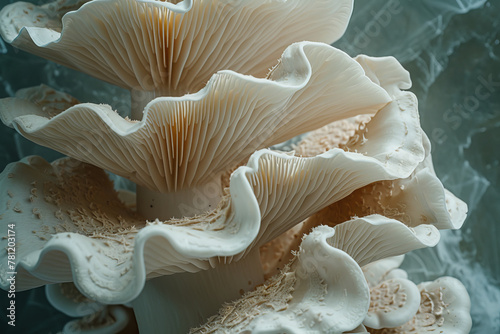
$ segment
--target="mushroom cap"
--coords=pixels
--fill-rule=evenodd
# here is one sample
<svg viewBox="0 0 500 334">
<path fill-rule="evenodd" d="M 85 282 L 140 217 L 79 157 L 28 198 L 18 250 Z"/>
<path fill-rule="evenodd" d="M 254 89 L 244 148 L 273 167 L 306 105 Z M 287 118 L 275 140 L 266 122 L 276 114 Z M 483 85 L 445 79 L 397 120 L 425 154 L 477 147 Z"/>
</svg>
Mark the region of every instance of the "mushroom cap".
<svg viewBox="0 0 500 334">
<path fill-rule="evenodd" d="M 300 229 L 281 237 L 261 250 L 261 256 L 266 269 L 266 275 L 270 275 L 291 257 L 291 251 L 298 249 L 300 235 L 308 233 L 312 228 L 323 224 L 334 226 L 357 217 L 364 217 L 372 215 L 383 215 L 386 221 L 398 220 L 414 230 L 417 235 L 417 239 L 424 240 L 418 248 L 434 245 L 439 239 L 438 229 L 459 228 L 464 222 L 467 210 L 467 205 L 444 188 L 434 172 L 430 152 L 430 143 L 426 135 L 420 128 L 418 114 L 418 104 L 415 95 L 401 90 L 411 86 L 411 82 L 407 71 L 392 57 L 375 58 L 364 56 L 354 58 L 363 66 L 365 73 L 373 82 L 381 85 L 394 100 L 374 116 L 364 115 L 335 122 L 307 134 L 294 148 L 296 153 L 303 156 L 312 156 L 334 149 L 341 149 L 362 153 L 370 150 L 370 155 L 384 156 L 383 152 L 377 152 L 378 147 L 382 147 L 375 138 L 391 129 L 395 133 L 409 133 L 409 137 L 402 137 L 401 141 L 408 140 L 408 159 L 401 155 L 403 161 L 410 161 L 418 156 L 421 161 L 412 161 L 418 165 L 409 176 L 401 179 L 379 181 L 356 190 L 348 196 L 323 209 L 305 221 Z M 420 152 L 413 156 L 412 152 Z"/>
<path fill-rule="evenodd" d="M 69 282 L 67 283 L 63 283 L 49 284 L 45 286 L 45 291 L 47 299 L 51 305 L 59 311 L 71 317 L 83 317 L 88 316 L 103 310 L 107 306 L 89 299 L 83 295 L 80 292 L 73 283 Z"/>
<path fill-rule="evenodd" d="M 397 269 L 404 256 L 386 257 L 411 250 L 418 242 L 412 229 L 397 221 L 389 221 L 383 216 L 371 216 L 363 218 L 357 218 L 334 227 L 322 226 L 315 227 L 310 234 L 304 235 L 298 252 L 294 252 L 293 257 L 283 270 L 253 292 L 248 293 L 239 300 L 224 305 L 218 315 L 208 320 L 206 324 L 191 333 L 197 333 L 209 328 L 216 333 L 248 331 L 254 333 L 307 333 L 311 331 L 334 333 L 367 333 L 366 328 L 359 323 L 358 315 L 364 315 L 363 325 L 373 328 L 395 327 L 406 324 L 416 315 L 421 301 L 419 289 L 414 283 L 406 279 L 406 273 Z M 352 310 L 352 300 L 361 306 L 365 294 L 356 293 L 345 284 L 347 279 L 358 285 L 357 267 L 363 265 L 364 280 L 370 288 L 369 309 L 358 307 Z M 338 324 L 347 319 L 349 325 L 341 329 Z M 334 298 L 324 298 L 329 294 L 337 294 L 339 290 L 344 290 Z M 345 264 L 353 265 L 350 269 L 335 267 Z M 345 254 L 343 261 L 338 258 L 339 254 Z M 338 319 L 338 323 L 332 323 L 330 318 Z M 304 286 L 310 290 L 304 292 Z"/>
<path fill-rule="evenodd" d="M 111 305 L 104 308 L 104 309 L 84 318 L 73 320 L 67 323 L 64 327 L 62 332 L 66 334 L 94 334 L 115 333 L 119 333 L 125 330 L 130 321 L 130 313 L 127 312 L 124 307 L 117 305 Z"/>
<path fill-rule="evenodd" d="M 367 315 L 363 322 L 364 326 L 375 329 L 391 328 L 403 325 L 415 316 L 420 306 L 420 291 L 414 283 L 404 278 L 391 278 L 380 283 L 370 289 L 370 307 Z"/>
<path fill-rule="evenodd" d="M 379 143 L 373 158 L 368 150 L 364 154 L 335 149 L 312 158 L 303 158 L 264 149 L 253 154 L 246 165 L 237 169 L 231 177 L 228 197 L 223 198 L 218 209 L 196 217 L 165 222 L 148 222 L 130 210 L 128 206 L 120 201 L 104 171 L 96 167 L 70 159 L 63 159 L 50 164 L 38 157 L 31 157 L 8 166 L 0 176 L 0 184 L 6 191 L 0 194 L 0 202 L 6 203 L 6 209 L 0 222 L 23 221 L 18 233 L 19 240 L 26 240 L 18 246 L 18 270 L 17 289 L 22 290 L 49 283 L 74 280 L 79 290 L 91 299 L 107 303 L 122 303 L 130 301 L 140 292 L 146 278 L 181 272 L 195 272 L 217 265 L 219 257 L 230 257 L 225 262 L 238 260 L 247 253 L 271 240 L 320 209 L 348 195 L 358 188 L 379 180 L 400 178 L 409 174 L 420 158 L 414 157 L 414 165 L 400 165 L 401 157 L 409 155 L 404 144 L 416 133 L 406 132 L 400 133 L 388 131 L 375 138 Z M 5 271 L 0 277 L 1 286 L 7 285 Z M 380 154 L 381 147 L 385 148 L 385 154 Z M 395 118 L 390 124 L 398 124 Z M 408 147 L 414 147 L 410 139 Z"/>
<path fill-rule="evenodd" d="M 460 281 L 452 277 L 440 277 L 434 281 L 422 283 L 418 285 L 421 293 L 421 303 L 419 311 L 416 316 L 415 331 L 419 333 L 441 331 L 452 334 L 464 334 L 469 333 L 472 326 L 472 320 L 470 314 L 470 299 L 466 289 Z"/>
<path fill-rule="evenodd" d="M 213 73 L 225 69 L 258 76 L 264 75 L 287 46 L 294 42 L 308 40 L 331 43 L 338 39 L 344 32 L 352 11 L 352 0 L 287 0 L 255 0 L 251 1 L 223 0 L 148 1 L 126 0 L 75 0 L 68 2 L 59 0 L 42 6 L 19 2 L 4 7 L 0 13 L 0 33 L 6 41 L 16 47 L 125 88 L 144 91 L 156 91 L 161 94 L 178 95 L 197 91 L 203 87 Z"/>
<path fill-rule="evenodd" d="M 422 225 L 415 228 L 409 228 L 404 224 L 396 220 L 379 215 L 372 215 L 361 218 L 354 218 L 336 226 L 336 235 L 331 241 L 332 245 L 349 253 L 357 262 L 361 267 L 380 259 L 400 255 L 416 249 L 435 246 L 439 240 L 439 233 L 435 227 L 431 225 Z M 376 240 L 375 244 L 370 244 L 368 240 Z"/>
<path fill-rule="evenodd" d="M 469 333 L 472 326 L 472 320 L 470 314 L 470 298 L 465 288 L 461 282 L 454 278 L 450 277 L 441 277 L 432 282 L 428 282 L 422 283 L 417 286 L 420 294 L 420 304 L 415 315 L 404 324 L 397 327 L 383 327 L 379 329 L 371 329 L 369 333 L 376 334 L 393 334 L 406 333 L 411 334 L 432 333 L 463 334 Z M 369 326 L 365 321 L 365 326 Z"/>
<path fill-rule="evenodd" d="M 303 334 L 312 332 L 340 334 L 359 326 L 368 309 L 369 301 L 368 288 L 359 266 L 347 253 L 332 246 L 329 240 L 335 233 L 334 229 L 322 225 L 304 237 L 300 248 L 295 257 L 285 269 L 255 290 L 246 294 L 239 300 L 226 304 L 217 315 L 208 320 L 201 328 L 193 329 L 191 333 L 203 333 L 208 327 L 216 333 L 239 332 L 264 333 L 284 333 Z"/>
<path fill-rule="evenodd" d="M 250 156 L 255 150 L 270 146 L 319 127 L 325 123 L 352 117 L 361 114 L 374 114 L 391 100 L 386 91 L 371 81 L 358 63 L 341 51 L 322 43 L 303 42 L 294 44 L 287 48 L 278 64 L 264 80 L 228 71 L 222 71 L 212 77 L 205 88 L 196 93 L 178 97 L 164 97 L 155 99 L 146 106 L 143 118 L 139 123 L 122 118 L 108 106 L 86 103 L 73 106 L 61 112 L 39 96 L 62 96 L 46 87 L 22 91 L 15 97 L 0 100 L 0 117 L 5 124 L 13 127 L 28 139 L 56 150 L 76 159 L 95 165 L 132 180 L 139 185 L 161 192 L 172 192 L 206 183 L 213 177 L 229 170 Z M 400 161 L 403 169 L 413 164 L 422 144 L 417 142 Z M 401 136 L 402 124 L 381 124 L 391 128 L 394 138 Z M 409 140 L 421 130 L 418 123 L 411 120 Z"/>
<path fill-rule="evenodd" d="M 406 280 L 408 274 L 403 270 L 398 268 L 403 260 L 403 256 L 398 256 L 375 261 L 363 267 L 363 271 L 371 290 L 372 302 L 389 301 L 389 305 L 382 303 L 383 309 L 374 309 L 369 311 L 363 325 L 371 328 L 369 333 L 380 334 L 417 333 L 439 333 L 462 334 L 469 333 L 472 323 L 470 315 L 470 298 L 464 286 L 457 279 L 450 277 L 441 277 L 432 282 L 424 282 L 413 288 L 419 294 L 417 299 L 413 294 L 405 299 L 397 296 L 402 290 L 387 289 L 388 282 L 405 282 L 409 284 L 414 284 Z M 403 307 L 395 308 L 393 302 L 399 300 Z M 383 284 L 387 285 L 381 291 L 380 288 Z"/>
</svg>

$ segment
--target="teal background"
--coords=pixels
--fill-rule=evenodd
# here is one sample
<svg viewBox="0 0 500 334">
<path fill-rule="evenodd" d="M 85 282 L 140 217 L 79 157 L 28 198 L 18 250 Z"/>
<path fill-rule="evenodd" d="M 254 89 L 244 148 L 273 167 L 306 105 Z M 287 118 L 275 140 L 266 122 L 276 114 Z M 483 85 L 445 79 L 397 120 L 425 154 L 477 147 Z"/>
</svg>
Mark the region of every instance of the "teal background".
<svg viewBox="0 0 500 334">
<path fill-rule="evenodd" d="M 500 333 L 500 200 L 500 0 L 414 0 L 356 0 L 351 22 L 344 37 L 334 45 L 352 55 L 394 56 L 410 71 L 413 82 L 412 91 L 418 95 L 422 126 L 432 141 L 435 170 L 446 187 L 469 204 L 469 216 L 461 231 L 445 231 L 438 247 L 413 252 L 406 257 L 404 267 L 415 282 L 431 280 L 444 275 L 454 276 L 461 280 L 468 289 L 472 301 L 473 333 Z M 71 94 L 84 102 L 108 103 L 125 115 L 129 106 L 128 92 L 10 47 L 0 40 L 0 97 L 12 96 L 18 89 L 43 83 Z M 16 333 L 56 333 L 68 319 L 48 305 L 42 288 L 17 294 L 17 322 Z M 32 144 L 7 127 L 0 126 L 0 168 L 27 155 L 36 154 L 51 160 L 62 156 L 57 152 Z M 2 292 L 0 296 L 0 333 L 6 328 L 5 318 L 6 294 Z M 13 1 L 0 0 L 0 7 Z"/>
</svg>

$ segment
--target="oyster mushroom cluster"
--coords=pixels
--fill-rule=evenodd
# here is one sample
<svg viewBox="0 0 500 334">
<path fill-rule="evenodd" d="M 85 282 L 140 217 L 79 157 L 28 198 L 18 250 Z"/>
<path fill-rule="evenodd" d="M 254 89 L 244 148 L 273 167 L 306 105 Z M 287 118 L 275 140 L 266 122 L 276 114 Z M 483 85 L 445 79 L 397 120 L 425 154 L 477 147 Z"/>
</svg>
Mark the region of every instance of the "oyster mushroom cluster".
<svg viewBox="0 0 500 334">
<path fill-rule="evenodd" d="M 418 248 L 433 246 L 439 241 L 439 229 L 459 229 L 466 217 L 467 205 L 443 188 L 432 167 L 429 141 L 420 127 L 416 97 L 410 92 L 411 82 L 408 72 L 393 57 L 352 57 L 330 45 L 344 33 L 352 10 L 352 0 L 186 0 L 182 1 L 132 0 L 59 0 L 39 6 L 19 1 L 0 10 L 0 35 L 14 46 L 130 90 L 132 99 L 130 117 L 122 117 L 109 105 L 86 103 L 44 85 L 19 90 L 14 97 L 0 100 L 0 119 L 26 138 L 69 156 L 51 163 L 34 155 L 7 166 L 0 176 L 0 225 L 15 224 L 17 242 L 16 265 L 18 291 L 46 285 L 50 303 L 71 316 L 91 316 L 91 320 L 70 323 L 66 331 L 117 331 L 126 326 L 127 314 L 117 304 L 132 306 L 141 333 L 182 332 L 392 333 L 438 331 L 467 334 L 471 325 L 468 294 L 457 280 L 446 278 L 416 286 L 396 270 L 394 257 Z M 136 193 L 115 190 L 107 171 L 129 179 L 137 185 Z M 7 269 L 0 267 L 0 286 L 8 290 Z M 292 151 L 279 144 L 293 139 Z M 0 261 L 7 262 L 7 252 L 2 252 Z"/>
</svg>

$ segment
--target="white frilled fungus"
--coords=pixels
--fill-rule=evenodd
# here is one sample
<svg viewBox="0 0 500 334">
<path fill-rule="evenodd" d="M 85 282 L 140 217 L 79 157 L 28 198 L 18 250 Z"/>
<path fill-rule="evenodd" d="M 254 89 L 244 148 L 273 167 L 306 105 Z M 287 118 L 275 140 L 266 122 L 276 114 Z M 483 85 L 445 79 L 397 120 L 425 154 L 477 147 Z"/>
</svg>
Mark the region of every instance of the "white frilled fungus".
<svg viewBox="0 0 500 334">
<path fill-rule="evenodd" d="M 362 68 L 346 54 L 325 44 L 305 42 L 288 47 L 277 65 L 264 80 L 228 71 L 222 71 L 212 77 L 205 88 L 197 93 L 180 97 L 163 97 L 154 99 L 146 106 L 143 121 L 133 122 L 121 117 L 107 105 L 78 104 L 52 117 L 59 110 L 53 110 L 50 105 L 29 98 L 39 95 L 22 91 L 17 98 L 4 99 L 1 104 L 0 116 L 5 124 L 14 127 L 26 138 L 64 153 L 74 158 L 97 166 L 130 179 L 139 185 L 145 203 L 139 203 L 139 211 L 152 218 L 162 213 L 154 210 L 149 215 L 150 197 L 162 196 L 162 200 L 169 203 L 173 215 L 182 217 L 183 212 L 174 212 L 182 202 L 182 196 L 190 197 L 215 183 L 216 191 L 221 192 L 220 176 L 249 157 L 255 150 L 273 145 L 331 122 L 363 114 L 373 114 L 390 101 L 389 95 L 366 76 Z M 216 194 L 208 204 L 215 206 L 219 198 Z M 209 207 L 202 207 L 201 213 Z"/>
<path fill-rule="evenodd" d="M 6 41 L 16 47 L 125 88 L 159 96 L 178 96 L 199 91 L 218 70 L 230 70 L 259 77 L 264 76 L 286 47 L 294 42 L 308 40 L 327 43 L 335 42 L 345 31 L 352 9 L 352 0 L 287 0 L 255 0 L 251 1 L 229 0 L 195 0 L 173 1 L 147 0 L 58 0 L 41 6 L 20 2 L 6 6 L 0 13 L 0 33 Z M 142 96 L 148 94 L 132 94 Z"/>
<path fill-rule="evenodd" d="M 303 239 L 300 249 L 292 260 L 281 273 L 273 277 L 254 291 L 248 293 L 238 300 L 223 306 L 217 316 L 211 318 L 204 326 L 192 330 L 191 333 L 236 333 L 240 332 L 257 333 L 326 333 L 339 334 L 357 327 L 363 321 L 369 306 L 369 289 L 360 267 L 349 254 L 340 249 L 333 247 L 329 241 L 335 234 L 335 230 L 329 227 L 323 226 L 317 228 Z"/>
<path fill-rule="evenodd" d="M 123 306 L 115 305 L 106 305 L 93 301 L 82 295 L 73 283 L 62 283 L 58 284 L 47 284 L 45 289 L 47 298 L 52 306 L 61 312 L 71 317 L 78 318 L 67 323 L 64 327 L 62 332 L 65 334 L 94 334 L 119 333 L 129 325 L 131 329 L 131 318 L 129 314 Z"/>
<path fill-rule="evenodd" d="M 370 288 L 371 303 L 367 318 L 363 322 L 371 334 L 400 334 L 407 333 L 411 334 L 424 333 L 466 334 L 470 331 L 472 323 L 470 315 L 470 299 L 464 286 L 457 279 L 450 277 L 441 277 L 432 282 L 425 282 L 417 285 L 407 280 L 406 272 L 398 268 L 403 260 L 403 256 L 376 261 L 362 268 Z M 415 291 L 418 295 L 415 299 Z"/>
<path fill-rule="evenodd" d="M 411 83 L 408 74 L 397 62 L 394 58 L 374 58 L 363 56 L 355 59 L 361 64 L 370 78 L 386 89 L 394 101 L 372 117 L 366 115 L 335 122 L 311 132 L 295 145 L 295 154 L 307 157 L 340 148 L 348 152 L 355 152 L 388 158 L 393 156 L 378 150 L 382 147 L 375 139 L 382 135 L 387 136 L 391 133 L 414 133 L 421 138 L 413 143 L 405 143 L 411 147 L 408 152 L 423 150 L 423 159 L 408 177 L 397 179 L 379 181 L 357 189 L 349 195 L 317 212 L 288 233 L 263 246 L 261 256 L 266 276 L 272 275 L 290 259 L 292 251 L 298 249 L 300 238 L 296 237 L 310 232 L 315 226 L 322 225 L 334 226 L 356 217 L 366 217 L 371 215 L 381 222 L 396 220 L 410 228 L 421 244 L 417 248 L 433 246 L 438 242 L 440 236 L 438 229 L 458 229 L 463 224 L 467 210 L 467 205 L 444 188 L 434 172 L 430 155 L 430 144 L 425 134 L 418 127 L 418 113 L 416 96 L 400 89 L 409 88 Z M 405 157 L 397 147 L 398 156 Z M 400 139 L 405 142 L 406 137 Z"/>
<path fill-rule="evenodd" d="M 11 209 L 4 213 L 6 221 L 17 218 L 21 219 L 27 227 L 18 233 L 28 243 L 20 252 L 20 262 L 18 288 L 25 289 L 51 282 L 73 280 L 86 296 L 104 303 L 125 303 L 135 299 L 136 306 L 151 303 L 146 296 L 157 295 L 161 292 L 152 283 L 138 299 L 146 279 L 175 273 L 174 278 L 160 278 L 175 281 L 160 285 L 164 295 L 172 295 L 165 286 L 174 289 L 178 281 L 188 281 L 178 273 L 199 271 L 215 267 L 215 272 L 235 282 L 236 287 L 221 296 L 222 300 L 214 300 L 216 308 L 223 301 L 237 297 L 240 289 L 247 290 L 263 280 L 254 264 L 259 260 L 258 248 L 321 209 L 344 198 L 357 189 L 378 181 L 408 177 L 424 157 L 425 151 L 421 141 L 422 134 L 414 108 L 404 113 L 398 108 L 387 108 L 376 113 L 374 125 L 390 124 L 392 131 L 376 131 L 362 153 L 336 148 L 311 158 L 296 157 L 292 154 L 261 150 L 251 155 L 246 165 L 238 168 L 232 175 L 228 190 L 215 209 L 196 216 L 169 220 L 161 217 L 153 220 L 131 211 L 119 199 L 104 171 L 96 167 L 70 159 L 64 159 L 50 164 L 35 156 L 7 167 L 1 178 L 2 189 L 15 189 L 16 198 L 10 198 L 7 193 L 1 195 L 4 201 L 15 200 L 21 213 Z M 381 87 L 364 77 L 362 68 L 343 54 L 326 45 L 303 43 L 290 48 L 316 50 L 321 54 L 335 55 L 352 62 L 359 84 L 351 86 L 356 92 L 371 91 L 375 97 L 378 92 L 382 100 L 388 95 Z M 49 123 L 41 129 L 50 129 L 56 137 L 69 123 L 50 123 L 64 116 L 64 112 L 48 120 L 37 115 L 24 115 L 14 119 L 13 123 L 20 124 L 25 121 Z M 354 112 L 344 113 L 334 99 L 325 98 L 333 105 L 321 104 L 321 110 L 340 110 L 340 118 L 355 116 Z M 33 201 L 23 201 L 24 196 L 30 196 L 35 181 L 39 198 Z M 225 267 L 217 264 L 235 262 L 236 269 L 221 274 Z M 373 105 L 368 108 L 356 107 L 358 114 L 373 113 Z M 200 313 L 206 316 L 215 311 L 212 306 Z M 76 130 L 67 132 L 65 136 L 81 136 Z M 235 279 L 234 271 L 240 271 L 241 279 Z M 25 101 L 8 99 L 5 104 Z M 293 97 L 294 103 L 299 103 L 300 94 Z M 136 313 L 149 311 L 142 306 Z M 298 122 L 290 121 L 289 125 L 299 126 Z M 108 147 L 108 141 L 102 141 L 102 147 Z M 151 326 L 163 326 L 147 320 Z M 359 100 L 363 101 L 367 98 L 364 92 Z M 217 281 L 229 283 L 219 276 Z M 49 110 L 51 104 L 47 103 L 44 110 Z M 252 284 L 246 284 L 252 274 Z M 166 206 L 158 200 L 158 206 Z M 33 215 L 35 209 L 40 217 Z"/>
<path fill-rule="evenodd" d="M 469 312 L 470 302 L 463 286 L 455 279 L 447 277 L 417 286 L 407 279 L 405 272 L 397 268 L 402 260 L 402 256 L 371 262 L 371 259 L 379 259 L 412 247 L 404 242 L 411 231 L 398 228 L 390 232 L 392 240 L 402 239 L 397 246 L 390 242 L 379 242 L 381 235 L 389 233 L 385 225 L 355 219 L 334 227 L 320 226 L 304 237 L 298 251 L 281 272 L 268 280 L 265 284 L 246 294 L 238 300 L 224 305 L 216 316 L 209 319 L 203 326 L 191 330 L 191 334 L 228 333 L 246 332 L 253 333 L 330 333 L 334 334 L 349 333 L 431 333 L 439 330 L 443 333 L 468 333 L 471 324 Z M 365 230 L 353 228 L 358 224 L 365 225 Z M 402 223 L 392 222 L 395 226 Z"/>
<path fill-rule="evenodd" d="M 284 258 L 292 243 L 275 241 L 280 251 L 264 245 L 286 232 L 297 240 L 321 222 L 338 227 L 318 227 L 305 239 L 295 260 L 281 274 L 223 310 L 222 316 L 213 320 L 216 326 L 302 333 L 304 328 L 335 333 L 364 331 L 363 321 L 370 326 L 400 325 L 417 309 L 392 310 L 388 316 L 370 316 L 370 291 L 360 267 L 375 260 L 434 244 L 440 239 L 437 229 L 461 227 L 467 207 L 443 188 L 433 172 L 428 141 L 419 124 L 416 96 L 403 90 L 411 87 L 409 75 L 394 58 L 351 57 L 323 42 L 333 42 L 343 33 L 352 9 L 352 0 L 213 1 L 60 0 L 40 6 L 17 2 L 0 11 L 0 31 L 4 39 L 18 47 L 132 90 L 132 120 L 120 117 L 110 106 L 84 103 L 44 85 L 19 91 L 16 97 L 0 100 L 0 119 L 32 141 L 55 149 L 71 157 L 49 163 L 39 157 L 27 157 L 6 167 L 0 176 L 1 225 L 17 222 L 17 290 L 24 290 L 51 283 L 72 281 L 85 297 L 103 304 L 131 303 L 141 332 L 185 332 L 201 324 L 223 304 L 259 286 L 276 263 L 265 260 L 266 248 L 270 258 Z M 137 195 L 117 193 L 104 169 L 136 182 Z M 295 154 L 266 148 L 331 123 L 297 145 Z M 384 286 L 399 302 L 415 288 L 400 279 Z M 121 309 L 104 307 L 96 319 L 104 326 L 108 315 Z M 55 305 L 65 305 L 65 297 L 47 288 Z M 7 271 L 1 267 L 0 286 L 7 288 Z M 250 312 L 242 317 L 240 308 Z M 265 262 L 262 268 L 260 249 Z"/>
</svg>

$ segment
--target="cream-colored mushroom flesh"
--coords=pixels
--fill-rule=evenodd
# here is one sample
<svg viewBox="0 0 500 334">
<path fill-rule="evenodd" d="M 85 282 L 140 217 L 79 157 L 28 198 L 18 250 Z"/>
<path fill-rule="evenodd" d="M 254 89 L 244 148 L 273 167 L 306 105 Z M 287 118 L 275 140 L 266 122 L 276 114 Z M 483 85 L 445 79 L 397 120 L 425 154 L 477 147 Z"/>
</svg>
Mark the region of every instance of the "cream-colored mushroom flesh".
<svg viewBox="0 0 500 334">
<path fill-rule="evenodd" d="M 363 272 L 370 288 L 371 304 L 367 316 L 364 321 L 364 325 L 369 328 L 369 332 L 373 334 L 436 333 L 464 334 L 469 333 L 472 323 L 470 315 L 470 299 L 464 286 L 456 278 L 444 277 L 439 278 L 433 282 L 425 282 L 417 285 L 407 280 L 408 276 L 404 270 L 398 268 L 402 263 L 404 256 L 397 256 L 376 261 L 362 267 Z"/>
<path fill-rule="evenodd" d="M 361 267 L 375 261 L 384 258 L 403 254 L 416 249 L 435 246 L 439 240 L 439 234 L 436 228 L 431 225 L 424 225 L 413 228 L 409 228 L 399 221 L 379 215 L 372 215 L 361 218 L 356 218 L 340 224 L 336 226 L 336 234 L 329 242 L 335 247 L 343 250 L 352 256 Z M 376 241 L 372 244 L 370 241 Z"/>
<path fill-rule="evenodd" d="M 20 2 L 7 6 L 0 12 L 0 33 L 6 41 L 19 48 L 125 88 L 144 91 L 155 91 L 159 94 L 178 96 L 199 91 L 213 74 L 220 70 L 231 70 L 258 76 L 264 75 L 287 46 L 294 42 L 306 40 L 331 43 L 338 39 L 344 32 L 352 10 L 352 0 L 299 0 L 279 1 L 256 0 L 250 1 L 226 0 L 187 0 L 178 2 L 158 1 L 117 0 L 71 1 L 69 7 L 67 1 L 60 0 L 41 6 Z"/>
<path fill-rule="evenodd" d="M 391 328 L 403 325 L 416 315 L 420 304 L 420 293 L 416 285 L 407 279 L 403 278 L 392 278 L 381 282 L 377 285 L 370 288 L 370 307 L 366 318 L 363 323 L 367 327 L 374 329 Z"/>
<path fill-rule="evenodd" d="M 125 329 L 127 325 L 133 322 L 130 312 L 126 311 L 124 306 L 120 305 L 105 305 L 86 298 L 77 288 L 73 283 L 50 284 L 45 286 L 45 290 L 47 299 L 52 306 L 59 311 L 73 318 L 79 318 L 70 321 L 63 327 L 63 333 L 68 334 L 74 334 L 83 333 L 87 334 L 118 333 Z"/>
<path fill-rule="evenodd" d="M 204 326 L 192 330 L 191 333 L 233 333 L 240 332 L 263 333 L 285 333 L 302 334 L 314 332 L 339 334 L 357 327 L 361 322 L 368 308 L 369 300 L 368 288 L 359 266 L 348 254 L 331 246 L 327 240 L 335 234 L 334 230 L 328 227 L 319 227 L 305 237 L 296 256 L 284 270 L 254 291 L 248 293 L 238 300 L 224 305 L 217 316 L 212 317 Z"/>
<path fill-rule="evenodd" d="M 310 234 L 304 236 L 298 251 L 280 273 L 275 275 L 264 284 L 236 301 L 224 305 L 217 316 L 212 317 L 203 327 L 193 330 L 192 333 L 202 333 L 209 330 L 214 333 L 245 331 L 256 333 L 280 332 L 293 333 L 308 333 L 315 330 L 319 332 L 341 333 L 335 325 L 329 324 L 330 317 L 341 319 L 337 312 L 346 312 L 352 305 L 346 301 L 342 307 L 337 307 L 338 300 L 326 300 L 320 292 L 334 293 L 343 287 L 345 277 L 351 276 L 354 271 L 329 271 L 330 266 L 339 264 L 332 251 L 341 252 L 347 256 L 343 261 L 354 260 L 357 268 L 362 265 L 363 276 L 370 289 L 369 306 L 366 310 L 352 308 L 353 316 L 363 314 L 363 324 L 371 330 L 405 325 L 418 314 L 421 301 L 421 293 L 415 284 L 408 280 L 405 272 L 396 268 L 401 264 L 403 256 L 389 257 L 395 254 L 404 253 L 412 249 L 428 246 L 425 242 L 437 243 L 437 240 L 419 240 L 415 232 L 400 222 L 380 216 L 370 216 L 365 218 L 357 218 L 334 227 L 321 226 L 314 228 Z M 310 274 L 316 269 L 325 285 L 323 289 L 317 287 L 315 297 L 321 306 L 326 308 L 322 314 L 316 314 L 317 306 L 308 305 L 307 293 L 302 292 L 301 278 L 308 277 L 309 287 L 316 282 L 316 277 Z M 366 328 L 359 323 L 349 322 L 350 329 L 346 326 L 343 333 L 367 333 Z M 355 300 L 364 298 L 362 294 L 352 293 L 345 287 L 343 296 Z M 308 275 L 300 276 L 302 263 L 306 266 Z M 328 259 L 319 271 L 318 264 L 323 259 Z M 322 251 L 315 251 L 319 245 L 323 245 Z M 329 281 L 328 276 L 334 280 Z"/>
<path fill-rule="evenodd" d="M 373 156 L 390 157 L 392 153 L 384 153 L 377 138 L 384 132 L 384 135 L 405 133 L 411 135 L 398 138 L 408 149 L 408 154 L 401 160 L 415 159 L 411 152 L 420 151 L 418 165 L 408 178 L 380 181 L 358 189 L 345 198 L 330 205 L 307 219 L 299 230 L 289 235 L 284 235 L 261 250 L 261 256 L 266 268 L 266 276 L 274 273 L 276 269 L 286 263 L 291 256 L 291 250 L 297 250 L 300 239 L 293 236 L 309 233 L 313 227 L 323 224 L 333 226 L 357 217 L 364 217 L 375 214 L 385 216 L 387 221 L 397 220 L 414 229 L 420 240 L 439 240 L 439 233 L 436 229 L 459 228 L 464 221 L 467 208 L 466 204 L 445 189 L 434 173 L 430 156 L 430 145 L 427 138 L 420 128 L 418 117 L 418 106 L 416 98 L 412 93 L 400 90 L 411 86 L 408 74 L 392 57 L 374 58 L 363 56 L 355 59 L 362 65 L 370 79 L 384 87 L 393 98 L 392 102 L 372 117 L 362 116 L 332 123 L 309 133 L 294 148 L 296 153 L 303 156 L 313 156 L 319 153 L 341 148 L 347 151 L 363 153 L 370 151 Z M 428 246 L 433 243 L 423 242 Z M 397 147 L 395 152 L 401 153 Z"/>
<path fill-rule="evenodd" d="M 103 310 L 106 306 L 104 305 L 89 299 L 83 295 L 81 293 L 77 288 L 73 282 L 69 282 L 67 283 L 59 283 L 46 285 L 45 290 L 47 299 L 52 306 L 59 311 L 71 317 L 82 317 L 89 316 L 95 313 Z"/>
<path fill-rule="evenodd" d="M 363 324 L 371 330 L 377 329 L 398 327 L 407 323 L 416 316 L 421 301 L 419 288 L 408 279 L 408 275 L 404 270 L 398 269 L 404 259 L 404 255 L 394 257 L 390 257 L 370 263 L 362 267 L 363 272 L 370 288 L 370 307 Z"/>
<path fill-rule="evenodd" d="M 38 157 L 32 157 L 8 166 L 0 177 L 0 184 L 6 191 L 0 194 L 0 201 L 7 205 L 2 222 L 18 219 L 25 225 L 20 226 L 19 239 L 26 240 L 24 246 L 19 244 L 19 268 L 18 289 L 25 289 L 46 283 L 74 280 L 82 292 L 89 298 L 107 303 L 126 302 L 137 296 L 143 285 L 145 278 L 181 272 L 194 272 L 216 266 L 220 257 L 228 257 L 224 262 L 239 260 L 246 254 L 276 237 L 320 209 L 347 196 L 356 189 L 379 180 L 400 178 L 408 175 L 422 158 L 423 146 L 411 160 L 413 165 L 399 163 L 401 158 L 408 155 L 407 147 L 400 142 L 410 142 L 409 147 L 414 147 L 413 142 L 418 133 L 402 133 L 403 139 L 390 131 L 376 138 L 385 153 L 372 157 L 369 150 L 363 154 L 336 149 L 312 158 L 303 158 L 284 153 L 262 150 L 252 154 L 246 166 L 239 167 L 232 175 L 228 194 L 221 201 L 217 209 L 192 218 L 147 222 L 122 203 L 102 169 L 70 159 L 64 159 L 51 164 Z M 8 284 L 2 275 L 2 285 Z"/>
<path fill-rule="evenodd" d="M 155 191 L 170 192 L 203 184 L 227 171 L 249 157 L 256 149 L 267 147 L 319 127 L 323 124 L 363 114 L 374 114 L 390 100 L 389 95 L 366 76 L 361 66 L 344 53 L 325 44 L 305 42 L 292 45 L 284 53 L 281 60 L 266 79 L 259 79 L 229 71 L 224 71 L 214 75 L 205 88 L 197 93 L 177 98 L 166 97 L 154 99 L 145 107 L 143 121 L 135 122 L 121 117 L 107 105 L 78 104 L 58 114 L 37 100 L 31 99 L 32 94 L 20 93 L 18 97 L 3 99 L 0 103 L 0 117 L 5 124 L 15 127 L 22 135 L 37 143 L 54 149 L 82 161 L 90 163 L 132 180 L 139 185 Z M 405 157 L 401 156 L 400 165 L 413 165 L 412 153 Z M 400 126 L 389 131 L 395 137 L 405 135 Z M 409 132 L 420 131 L 419 125 L 415 122 Z M 411 150 L 418 150 L 418 143 Z"/>
</svg>

